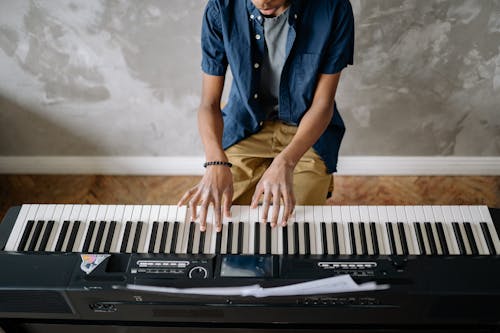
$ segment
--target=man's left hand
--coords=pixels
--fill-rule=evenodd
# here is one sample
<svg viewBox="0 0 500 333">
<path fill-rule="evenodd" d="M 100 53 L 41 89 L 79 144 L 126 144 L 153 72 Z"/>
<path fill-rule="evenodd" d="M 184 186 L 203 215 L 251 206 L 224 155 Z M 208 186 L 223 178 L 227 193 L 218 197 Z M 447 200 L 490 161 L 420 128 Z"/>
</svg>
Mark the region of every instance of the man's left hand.
<svg viewBox="0 0 500 333">
<path fill-rule="evenodd" d="M 268 219 L 269 208 L 272 203 L 273 206 L 272 215 L 270 218 L 272 228 L 277 226 L 281 203 L 284 207 L 281 224 L 285 226 L 295 207 L 295 198 L 293 190 L 293 175 L 294 167 L 282 159 L 278 155 L 263 175 L 256 187 L 252 200 L 251 208 L 256 208 L 261 198 L 263 198 L 262 204 L 262 208 L 261 222 L 266 223 Z"/>
</svg>

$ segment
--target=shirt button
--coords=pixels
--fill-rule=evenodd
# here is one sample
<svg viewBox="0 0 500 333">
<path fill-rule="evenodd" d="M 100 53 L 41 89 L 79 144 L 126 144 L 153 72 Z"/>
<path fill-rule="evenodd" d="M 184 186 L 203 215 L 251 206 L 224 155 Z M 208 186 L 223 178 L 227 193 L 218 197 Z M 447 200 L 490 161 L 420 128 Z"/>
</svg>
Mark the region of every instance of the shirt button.
<svg viewBox="0 0 500 333">
<path fill-rule="evenodd" d="M 297 19 L 298 17 L 297 13 L 296 15 L 295 13 L 294 18 Z"/>
<path fill-rule="evenodd" d="M 254 68 L 257 69 L 261 66 L 260 65 L 259 63 L 254 63 Z"/>
<path fill-rule="evenodd" d="M 254 14 L 250 15 L 250 19 L 254 19 L 256 17 L 253 15 Z"/>
<path fill-rule="evenodd" d="M 258 99 L 258 95 L 256 92 L 253 97 L 255 98 L 253 99 Z"/>
<path fill-rule="evenodd" d="M 261 126 L 263 126 L 263 122 L 262 121 L 258 124 Z"/>
<path fill-rule="evenodd" d="M 263 17 L 259 16 L 256 18 L 260 21 L 262 18 Z"/>
<path fill-rule="evenodd" d="M 257 40 L 260 40 L 261 38 L 262 37 L 258 34 L 256 34 L 255 37 Z"/>
</svg>

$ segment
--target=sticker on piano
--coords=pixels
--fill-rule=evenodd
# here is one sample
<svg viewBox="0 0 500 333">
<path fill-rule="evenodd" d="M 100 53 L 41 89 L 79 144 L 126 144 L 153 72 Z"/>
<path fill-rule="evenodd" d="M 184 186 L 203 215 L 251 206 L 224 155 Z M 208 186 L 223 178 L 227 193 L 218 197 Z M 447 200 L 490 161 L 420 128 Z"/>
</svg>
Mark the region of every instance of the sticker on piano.
<svg viewBox="0 0 500 333">
<path fill-rule="evenodd" d="M 109 254 L 81 254 L 81 256 L 82 262 L 80 266 L 81 270 L 87 274 L 88 275 L 89 274 L 107 258 L 111 255 Z"/>
</svg>

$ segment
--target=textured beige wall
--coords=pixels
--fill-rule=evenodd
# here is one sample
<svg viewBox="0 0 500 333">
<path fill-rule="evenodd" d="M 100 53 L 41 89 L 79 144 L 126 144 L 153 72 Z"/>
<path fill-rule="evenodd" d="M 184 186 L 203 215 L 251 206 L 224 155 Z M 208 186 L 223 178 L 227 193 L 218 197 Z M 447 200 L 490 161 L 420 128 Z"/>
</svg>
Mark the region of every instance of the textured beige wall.
<svg viewBox="0 0 500 333">
<path fill-rule="evenodd" d="M 66 1 L 2 0 L 0 7 L 0 156 L 21 155 L 142 155 L 153 156 L 202 155 L 202 150 L 196 126 L 196 110 L 200 94 L 200 24 L 205 0 L 133 1 L 104 0 Z M 435 155 L 500 156 L 500 0 L 352 0 L 356 21 L 356 48 L 355 65 L 344 71 L 338 93 L 338 103 L 348 129 L 341 153 L 345 155 Z"/>
</svg>

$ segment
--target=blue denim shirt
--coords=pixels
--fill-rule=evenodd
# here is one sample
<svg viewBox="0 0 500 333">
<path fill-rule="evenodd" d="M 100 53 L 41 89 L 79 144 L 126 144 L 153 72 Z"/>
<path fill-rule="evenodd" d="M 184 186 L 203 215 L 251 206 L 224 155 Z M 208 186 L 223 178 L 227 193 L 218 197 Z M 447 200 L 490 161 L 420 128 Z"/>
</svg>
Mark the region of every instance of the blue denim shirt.
<svg viewBox="0 0 500 333">
<path fill-rule="evenodd" d="M 265 112 L 259 104 L 260 68 L 265 50 L 263 19 L 259 11 L 250 0 L 209 0 L 203 18 L 201 42 L 202 46 L 202 70 L 209 75 L 224 76 L 229 65 L 234 76 L 228 101 L 222 111 L 224 124 L 222 143 L 225 149 L 260 130 L 266 117 Z M 353 63 L 354 39 L 354 21 L 350 0 L 290 0 L 289 29 L 286 46 L 286 60 L 282 71 L 279 92 L 279 119 L 289 124 L 298 125 L 312 103 L 320 73 L 334 74 L 339 72 L 348 65 Z M 335 104 L 333 116 L 326 130 L 312 147 L 324 161 L 330 173 L 336 171 L 338 153 L 345 130 L 344 124 Z"/>
</svg>

